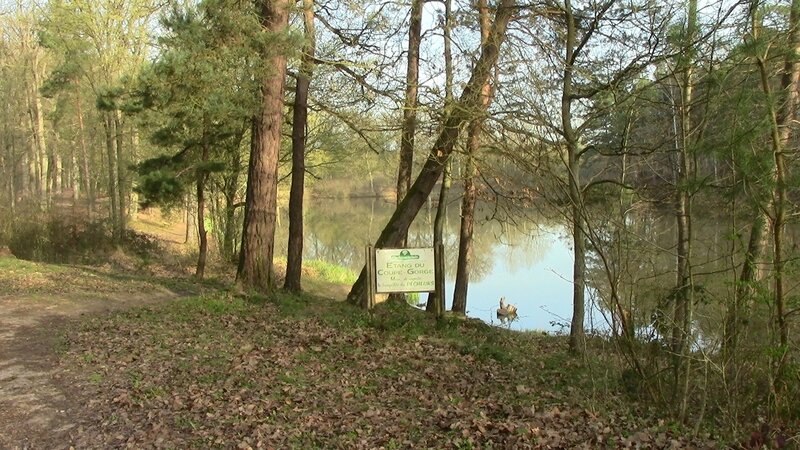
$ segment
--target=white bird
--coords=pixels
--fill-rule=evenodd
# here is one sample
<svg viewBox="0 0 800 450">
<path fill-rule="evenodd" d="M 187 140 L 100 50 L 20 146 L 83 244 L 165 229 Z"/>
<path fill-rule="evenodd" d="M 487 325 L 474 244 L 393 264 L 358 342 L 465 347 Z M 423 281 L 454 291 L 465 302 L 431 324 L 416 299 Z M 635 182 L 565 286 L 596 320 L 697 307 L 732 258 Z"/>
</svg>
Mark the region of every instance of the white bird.
<svg viewBox="0 0 800 450">
<path fill-rule="evenodd" d="M 506 302 L 505 297 L 500 297 L 499 307 L 497 310 L 497 316 L 511 316 L 517 314 L 517 307 L 514 305 Z"/>
</svg>

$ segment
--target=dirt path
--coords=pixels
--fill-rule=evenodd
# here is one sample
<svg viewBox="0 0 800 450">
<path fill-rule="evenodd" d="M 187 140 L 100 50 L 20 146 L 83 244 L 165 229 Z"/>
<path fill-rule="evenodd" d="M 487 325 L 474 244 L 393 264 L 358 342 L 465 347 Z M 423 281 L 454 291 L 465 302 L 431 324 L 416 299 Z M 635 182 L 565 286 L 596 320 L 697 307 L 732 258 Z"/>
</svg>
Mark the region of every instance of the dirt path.
<svg viewBox="0 0 800 450">
<path fill-rule="evenodd" d="M 57 348 L 62 330 L 71 322 L 87 314 L 93 315 L 131 307 L 168 301 L 179 296 L 166 289 L 155 287 L 152 292 L 128 293 L 77 293 L 33 296 L 0 296 L 0 449 L 70 448 L 70 435 L 78 430 L 83 409 L 83 400 L 77 397 L 69 384 L 63 379 L 58 364 Z"/>
</svg>

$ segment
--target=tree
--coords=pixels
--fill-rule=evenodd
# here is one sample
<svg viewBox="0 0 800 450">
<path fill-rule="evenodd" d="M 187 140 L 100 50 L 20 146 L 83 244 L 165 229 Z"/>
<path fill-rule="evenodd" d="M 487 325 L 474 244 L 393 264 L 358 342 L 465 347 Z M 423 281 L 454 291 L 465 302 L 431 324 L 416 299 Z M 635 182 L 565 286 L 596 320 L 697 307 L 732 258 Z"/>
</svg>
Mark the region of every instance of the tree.
<svg viewBox="0 0 800 450">
<path fill-rule="evenodd" d="M 36 40 L 36 17 L 29 12 L 20 11 L 6 22 L 8 37 L 14 40 L 16 53 L 11 60 L 15 62 L 18 81 L 17 89 L 24 93 L 21 99 L 23 103 L 19 106 L 25 109 L 19 112 L 27 119 L 23 126 L 28 131 L 30 145 L 26 157 L 30 169 L 28 181 L 32 201 L 35 197 L 36 209 L 46 209 L 49 205 L 54 175 L 52 162 L 55 156 L 52 152 L 52 148 L 47 145 L 47 131 L 45 127 L 45 104 L 41 91 L 48 68 L 48 59 L 44 49 Z"/>
<path fill-rule="evenodd" d="M 453 79 L 452 36 L 452 0 L 444 0 L 444 11 L 441 20 L 443 35 L 443 48 L 445 63 L 445 90 L 444 109 L 448 110 L 452 106 L 453 98 Z M 434 223 L 434 246 L 443 246 L 444 242 L 443 236 L 447 210 L 447 196 L 452 184 L 452 159 L 448 159 L 442 174 L 442 180 Z M 431 292 L 426 305 L 426 311 L 439 316 L 445 311 L 445 293 Z"/>
<path fill-rule="evenodd" d="M 197 206 L 197 232 L 199 247 L 195 276 L 203 278 L 208 250 L 208 234 L 206 229 L 207 183 L 210 175 L 238 162 L 239 143 L 248 119 L 253 114 L 256 86 L 251 81 L 257 67 L 254 61 L 255 34 L 256 24 L 250 11 L 231 8 L 229 2 L 212 0 L 201 3 L 196 9 L 176 10 L 162 21 L 169 33 L 160 39 L 163 50 L 159 58 L 140 76 L 141 90 L 137 100 L 145 112 L 142 122 L 152 129 L 151 141 L 163 148 L 176 148 L 177 152 L 171 157 L 157 157 L 139 165 L 140 182 L 137 188 L 144 204 L 159 203 L 170 206 L 183 200 L 185 184 L 194 183 Z"/>
<path fill-rule="evenodd" d="M 569 226 L 573 244 L 572 297 L 573 312 L 570 325 L 569 347 L 573 353 L 582 354 L 585 346 L 585 294 L 587 287 L 586 272 L 588 216 L 586 201 L 587 192 L 594 186 L 609 181 L 607 174 L 600 172 L 588 179 L 584 179 L 588 164 L 596 153 L 596 141 L 605 117 L 617 101 L 612 94 L 654 60 L 659 49 L 659 41 L 646 39 L 663 26 L 655 9 L 647 10 L 636 4 L 619 5 L 615 0 L 609 0 L 598 3 L 566 1 L 562 4 L 554 4 L 542 18 L 553 30 L 544 34 L 549 40 L 535 37 L 550 59 L 557 62 L 558 71 L 536 67 L 549 89 L 557 89 L 559 98 L 539 100 L 535 116 L 541 120 L 541 127 L 546 131 L 540 135 L 544 148 L 554 148 L 553 153 L 545 153 L 542 166 L 545 178 L 556 182 L 544 194 L 550 201 L 559 205 Z M 615 25 L 629 19 L 633 23 L 643 24 L 623 29 Z M 634 20 L 639 15 L 646 16 L 648 11 L 654 13 L 645 20 Z M 630 45 L 630 41 L 636 42 L 640 37 L 642 45 Z"/>
<path fill-rule="evenodd" d="M 677 222 L 676 279 L 672 337 L 672 348 L 674 356 L 674 395 L 673 399 L 676 415 L 681 420 L 685 419 L 689 394 L 690 348 L 690 341 L 694 299 L 694 281 L 692 271 L 692 196 L 693 182 L 696 177 L 696 168 L 693 155 L 693 145 L 698 138 L 698 129 L 694 121 L 694 75 L 695 41 L 697 37 L 697 0 L 689 0 L 687 8 L 687 16 L 681 45 L 682 51 L 677 63 L 675 77 L 680 90 L 678 102 L 675 106 L 677 126 L 675 141 L 675 148 L 677 155 L 677 165 L 675 169 L 675 217 Z"/>
<path fill-rule="evenodd" d="M 417 114 L 421 35 L 423 0 L 412 0 L 410 15 L 407 62 L 406 84 L 400 147 L 399 164 L 396 195 L 396 202 L 398 206 L 405 196 L 411 185 L 411 177 L 413 161 Z"/>
<path fill-rule="evenodd" d="M 791 123 L 796 119 L 800 96 L 798 85 L 800 78 L 800 63 L 797 58 L 800 54 L 800 0 L 792 0 L 788 26 L 789 31 L 786 40 L 786 52 L 780 74 L 780 90 L 777 96 L 773 95 L 768 69 L 763 55 L 757 53 L 755 58 L 759 71 L 762 89 L 767 102 L 768 120 L 770 128 L 770 147 L 772 158 L 772 193 L 767 210 L 771 217 L 774 283 L 773 301 L 774 305 L 775 326 L 777 330 L 780 355 L 777 359 L 774 383 L 780 384 L 785 362 L 789 351 L 789 333 L 787 303 L 784 280 L 786 263 L 784 245 L 787 215 L 787 167 L 786 154 L 792 143 L 794 125 Z M 751 32 L 753 41 L 759 40 L 761 24 L 758 14 L 759 1 L 753 0 L 750 4 Z"/>
<path fill-rule="evenodd" d="M 473 251 L 472 244 L 474 229 L 474 220 L 477 197 L 475 182 L 477 171 L 475 159 L 480 148 L 485 116 L 491 100 L 492 81 L 488 80 L 481 88 L 479 108 L 475 111 L 475 116 L 469 121 L 467 136 L 466 164 L 463 199 L 462 199 L 457 270 L 453 298 L 452 311 L 462 315 L 466 315 L 467 296 L 469 277 L 470 263 Z M 489 8 L 487 0 L 478 0 L 477 5 L 480 26 L 481 42 L 485 43 L 489 36 L 490 24 Z"/>
<path fill-rule="evenodd" d="M 287 27 L 290 4 L 289 0 L 258 0 L 257 6 L 262 28 L 275 39 L 273 47 L 263 52 L 264 67 L 267 71 L 260 80 L 261 102 L 252 120 L 250 154 L 241 249 L 236 279 L 239 287 L 268 294 L 274 290 L 275 282 L 273 267 L 274 241 L 276 221 L 278 170 L 278 162 L 281 140 L 282 115 L 286 68 L 286 44 L 282 42 Z"/>
<path fill-rule="evenodd" d="M 287 254 L 287 267 L 284 288 L 291 291 L 301 291 L 301 283 L 303 243 L 303 207 L 305 170 L 305 157 L 308 128 L 308 93 L 314 65 L 315 42 L 314 5 L 313 0 L 303 0 L 303 12 L 305 35 L 305 41 L 300 68 L 297 75 L 293 108 L 292 135 L 292 165 L 291 186 L 289 206 L 289 238 Z"/>
<path fill-rule="evenodd" d="M 55 0 L 47 2 L 44 17 L 41 23 L 41 37 L 48 47 L 62 55 L 61 64 L 52 74 L 57 75 L 60 69 L 72 65 L 71 72 L 79 74 L 83 85 L 87 87 L 95 98 L 96 109 L 105 133 L 105 157 L 110 216 L 115 241 L 119 242 L 126 224 L 130 191 L 129 165 L 135 163 L 133 148 L 126 150 L 135 140 L 135 135 L 120 108 L 129 87 L 125 81 L 133 79 L 129 75 L 140 69 L 146 57 L 150 42 L 147 30 L 152 16 L 160 6 L 150 0 L 140 0 L 124 2 L 78 0 L 74 1 Z"/>
<path fill-rule="evenodd" d="M 454 148 L 463 126 L 480 106 L 482 97 L 482 88 L 488 81 L 499 56 L 500 47 L 506 36 L 506 29 L 516 10 L 516 0 L 501 0 L 488 38 L 481 48 L 481 54 L 459 99 L 444 115 L 438 136 L 421 171 L 406 196 L 397 208 L 375 243 L 375 247 L 397 246 L 401 243 L 411 223 L 430 194 Z M 348 296 L 348 301 L 367 305 L 366 288 L 366 268 L 363 268 Z"/>
</svg>

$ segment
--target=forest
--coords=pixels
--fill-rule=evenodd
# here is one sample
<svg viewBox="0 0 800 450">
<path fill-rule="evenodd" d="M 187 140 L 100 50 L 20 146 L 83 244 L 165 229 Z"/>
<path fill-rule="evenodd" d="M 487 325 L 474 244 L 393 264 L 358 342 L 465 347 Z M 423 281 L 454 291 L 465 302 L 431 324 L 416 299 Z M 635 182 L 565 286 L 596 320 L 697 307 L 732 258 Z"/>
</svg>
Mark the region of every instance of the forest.
<svg viewBox="0 0 800 450">
<path fill-rule="evenodd" d="M 198 311 L 169 307 L 159 319 L 137 312 L 89 325 L 63 338 L 82 371 L 104 354 L 103 371 L 148 360 L 97 347 L 91 332 L 135 356 L 170 345 L 195 351 L 207 341 L 180 344 L 173 334 L 133 349 L 111 331 L 116 328 L 140 336 L 135 326 L 165 327 L 168 319 L 194 339 L 241 331 L 210 346 L 236 360 L 231 371 L 257 378 L 262 361 L 287 362 L 267 341 L 306 348 L 293 360 L 310 371 L 329 346 L 376 348 L 373 333 L 404 333 L 399 356 L 429 378 L 428 389 L 444 382 L 440 369 L 467 380 L 472 356 L 487 374 L 516 366 L 503 391 L 511 404 L 474 402 L 488 413 L 467 410 L 448 393 L 457 410 L 408 409 L 398 428 L 428 430 L 409 438 L 388 425 L 353 429 L 321 427 L 318 434 L 263 434 L 246 411 L 241 428 L 203 427 L 197 414 L 164 419 L 159 411 L 103 422 L 104 439 L 83 446 L 291 448 L 674 448 L 681 447 L 796 448 L 800 446 L 800 288 L 797 157 L 800 74 L 800 0 L 402 0 L 3 0 L 0 6 L 0 260 L 1 300 L 31 294 L 19 274 L 45 263 L 84 290 L 85 271 L 131 254 L 138 271 L 165 253 L 139 225 L 157 211 L 169 222 L 185 224 L 183 264 L 192 268 L 175 292 L 200 297 Z M 476 249 L 481 222 L 528 233 L 540 216 L 559 223 L 568 234 L 571 254 L 571 315 L 563 337 L 485 330 L 467 318 L 468 294 L 483 249 Z M 310 199 L 386 198 L 393 211 L 369 246 L 398 249 L 422 239 L 452 256 L 453 296 L 428 294 L 422 314 L 397 293 L 375 306 L 365 268 L 333 283 L 347 286 L 334 307 L 316 298 L 338 296 L 320 288 L 317 262 L 306 260 L 308 232 L 303 223 L 315 213 Z M 649 426 L 618 418 L 626 429 L 554 436 L 540 430 L 598 419 L 592 405 L 575 412 L 569 396 L 557 395 L 559 408 L 530 413 L 541 426 L 527 425 L 517 403 L 533 395 L 528 379 L 536 370 L 577 372 L 587 376 L 567 389 L 582 401 L 607 396 L 653 420 Z M 143 367 L 124 382 L 145 393 L 139 401 L 118 390 L 105 406 L 183 408 L 195 385 L 144 390 Z M 414 347 L 432 359 L 442 341 L 453 339 L 464 367 L 412 365 Z M 171 423 L 161 443 L 134 432 L 125 442 L 114 429 L 157 417 Z M 602 333 L 586 329 L 588 304 L 598 305 L 606 324 Z M 282 325 L 305 307 L 311 316 L 290 339 Z M 289 398 L 306 385 L 287 372 L 275 375 Z M 357 229 L 367 219 L 347 210 L 335 216 L 341 226 Z M 371 332 L 343 337 L 326 328 L 331 321 Z M 294 426 L 297 412 L 280 402 L 277 423 Z M 427 206 L 432 222 L 419 238 L 418 216 Z M 534 347 L 556 356 L 544 362 L 523 354 Z M 383 411 L 369 406 L 361 419 L 378 421 Z M 339 419 L 302 416 L 311 427 Z M 110 372 L 88 384 L 98 390 Z M 491 390 L 490 374 L 475 385 Z M 236 381 L 240 400 L 249 383 Z M 184 326 L 185 314 L 203 325 Z M 56 295 L 55 284 L 36 295 Z"/>
</svg>

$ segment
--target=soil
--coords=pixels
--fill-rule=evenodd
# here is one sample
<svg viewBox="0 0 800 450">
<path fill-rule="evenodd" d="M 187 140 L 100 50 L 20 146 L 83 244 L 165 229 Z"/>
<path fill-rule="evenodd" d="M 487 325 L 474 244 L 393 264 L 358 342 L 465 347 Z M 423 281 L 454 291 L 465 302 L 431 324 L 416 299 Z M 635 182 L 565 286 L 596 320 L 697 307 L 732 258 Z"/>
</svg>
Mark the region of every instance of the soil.
<svg viewBox="0 0 800 450">
<path fill-rule="evenodd" d="M 0 449 L 53 449 L 70 448 L 71 436 L 80 428 L 82 411 L 87 399 L 79 398 L 80 389 L 75 389 L 64 378 L 64 370 L 59 368 L 58 348 L 63 329 L 84 315 L 98 315 L 125 308 L 168 301 L 179 296 L 166 289 L 155 287 L 152 292 L 128 293 L 104 293 L 100 295 L 91 292 L 33 296 L 29 295 L 0 296 L 0 396 Z"/>
</svg>

